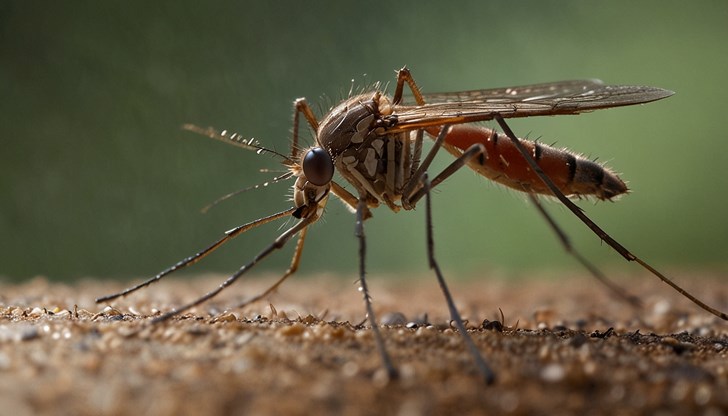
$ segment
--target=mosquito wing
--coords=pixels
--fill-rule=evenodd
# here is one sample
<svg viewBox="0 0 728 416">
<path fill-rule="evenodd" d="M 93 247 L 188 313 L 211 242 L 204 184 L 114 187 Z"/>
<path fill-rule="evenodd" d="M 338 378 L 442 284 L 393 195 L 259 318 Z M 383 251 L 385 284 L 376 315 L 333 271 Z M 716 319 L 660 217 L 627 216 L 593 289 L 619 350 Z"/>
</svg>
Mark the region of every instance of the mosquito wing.
<svg viewBox="0 0 728 416">
<path fill-rule="evenodd" d="M 549 115 L 571 115 L 606 108 L 646 103 L 671 96 L 674 92 L 654 87 L 638 86 L 606 85 L 598 80 L 575 80 L 522 86 L 448 93 L 424 94 L 425 106 L 401 105 L 395 107 L 392 117 L 392 127 L 387 131 L 394 132 L 433 126 L 491 120 L 496 112 L 505 118 L 510 118 Z"/>
</svg>

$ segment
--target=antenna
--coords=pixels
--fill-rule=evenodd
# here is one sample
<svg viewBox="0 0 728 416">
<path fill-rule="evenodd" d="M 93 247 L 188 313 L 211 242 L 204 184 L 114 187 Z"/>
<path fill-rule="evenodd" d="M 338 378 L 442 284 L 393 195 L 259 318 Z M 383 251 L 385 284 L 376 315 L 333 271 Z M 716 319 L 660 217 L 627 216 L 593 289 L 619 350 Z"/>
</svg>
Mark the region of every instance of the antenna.
<svg viewBox="0 0 728 416">
<path fill-rule="evenodd" d="M 222 196 L 217 199 L 211 203 L 201 209 L 201 213 L 205 213 L 218 204 L 232 197 L 243 193 L 252 190 L 257 189 L 286 180 L 293 176 L 293 172 L 287 172 L 283 174 L 275 177 L 268 181 L 241 189 L 232 192 Z"/>
<path fill-rule="evenodd" d="M 182 129 L 192 132 L 220 141 L 248 150 L 254 151 L 258 154 L 263 154 L 267 153 L 272 154 L 282 159 L 284 164 L 289 165 L 296 164 L 291 158 L 276 151 L 262 146 L 254 138 L 246 139 L 236 133 L 228 134 L 227 130 L 219 131 L 211 127 L 203 128 L 193 124 L 183 124 Z"/>
</svg>

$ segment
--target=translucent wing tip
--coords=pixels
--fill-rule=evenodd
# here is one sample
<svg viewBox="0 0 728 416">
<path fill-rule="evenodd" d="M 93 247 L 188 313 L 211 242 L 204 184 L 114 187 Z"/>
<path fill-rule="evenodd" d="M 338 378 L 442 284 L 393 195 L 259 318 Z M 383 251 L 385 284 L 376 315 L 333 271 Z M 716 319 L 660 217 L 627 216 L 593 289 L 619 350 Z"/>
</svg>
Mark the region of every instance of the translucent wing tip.
<svg viewBox="0 0 728 416">
<path fill-rule="evenodd" d="M 635 103 L 646 103 L 655 101 L 663 99 L 671 96 L 675 94 L 675 92 L 668 90 L 656 87 L 634 87 L 639 90 L 635 92 Z"/>
</svg>

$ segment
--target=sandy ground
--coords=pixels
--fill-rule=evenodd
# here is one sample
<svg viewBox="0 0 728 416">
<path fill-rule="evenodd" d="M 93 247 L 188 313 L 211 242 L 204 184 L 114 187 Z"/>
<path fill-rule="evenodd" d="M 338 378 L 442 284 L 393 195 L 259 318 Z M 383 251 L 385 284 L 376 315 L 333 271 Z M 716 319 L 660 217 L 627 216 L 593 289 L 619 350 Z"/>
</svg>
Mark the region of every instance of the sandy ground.
<svg viewBox="0 0 728 416">
<path fill-rule="evenodd" d="M 634 308 L 610 296 L 599 284 L 587 277 L 512 282 L 480 280 L 449 283 L 475 343 L 498 375 L 494 385 L 484 385 L 458 333 L 451 328 L 442 296 L 433 276 L 397 282 L 374 276 L 369 279 L 377 313 L 389 325 L 381 326 L 387 347 L 400 373 L 399 380 L 389 380 L 383 371 L 370 328 L 364 322 L 364 305 L 352 279 L 294 278 L 269 300 L 240 309 L 228 308 L 273 281 L 274 277 L 257 279 L 227 290 L 218 298 L 168 323 L 149 325 L 150 317 L 214 288 L 221 276 L 194 279 L 174 278 L 110 304 L 96 305 L 93 298 L 123 288 L 123 284 L 91 280 L 71 286 L 35 279 L 22 285 L 0 285 L 0 413 L 15 416 L 38 414 L 115 415 L 244 414 L 386 414 L 409 415 L 432 414 L 683 414 L 728 415 L 728 324 L 700 310 L 649 276 L 633 279 L 631 291 L 642 298 L 643 308 Z M 718 277 L 700 279 L 685 275 L 680 279 L 708 303 L 728 310 L 728 286 Z M 503 328 L 491 321 L 501 320 L 499 307 L 505 316 Z"/>
</svg>

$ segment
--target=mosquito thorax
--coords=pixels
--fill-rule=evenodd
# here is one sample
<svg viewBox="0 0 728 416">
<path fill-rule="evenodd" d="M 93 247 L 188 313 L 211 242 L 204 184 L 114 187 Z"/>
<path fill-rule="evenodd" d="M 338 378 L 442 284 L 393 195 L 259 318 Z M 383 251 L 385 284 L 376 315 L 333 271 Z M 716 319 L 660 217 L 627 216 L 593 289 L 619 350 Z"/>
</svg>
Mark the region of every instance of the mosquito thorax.
<svg viewBox="0 0 728 416">
<path fill-rule="evenodd" d="M 355 96 L 344 101 L 330 111 L 320 124 L 317 134 L 319 144 L 328 151 L 331 156 L 335 158 L 348 147 L 352 144 L 363 143 L 368 136 L 373 133 L 380 123 L 381 116 L 391 114 L 391 103 L 387 97 L 378 92 Z"/>
</svg>

